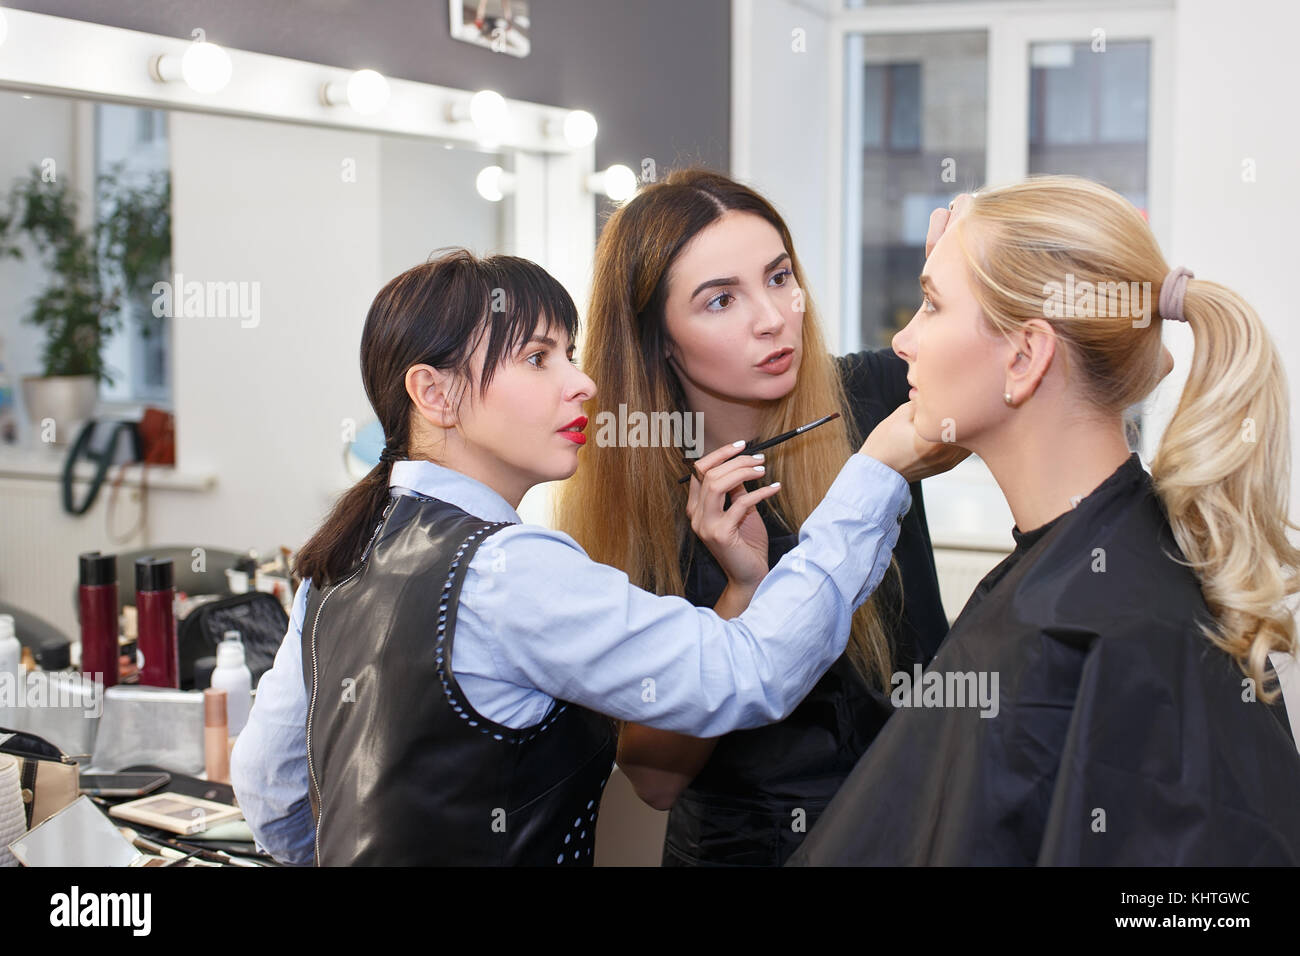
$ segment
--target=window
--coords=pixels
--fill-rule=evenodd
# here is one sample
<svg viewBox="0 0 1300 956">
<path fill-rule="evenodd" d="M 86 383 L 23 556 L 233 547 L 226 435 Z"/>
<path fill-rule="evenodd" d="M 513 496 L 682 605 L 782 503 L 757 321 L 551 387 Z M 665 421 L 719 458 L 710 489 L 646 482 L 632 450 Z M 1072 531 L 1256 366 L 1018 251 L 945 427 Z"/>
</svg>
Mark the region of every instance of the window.
<svg viewBox="0 0 1300 956">
<path fill-rule="evenodd" d="M 1147 207 L 1147 175 L 1149 88 L 1149 43 L 1143 40 L 1103 44 L 1099 50 L 1094 42 L 1036 43 L 1030 48 L 1028 170 L 1030 174 L 1063 173 L 1083 176 L 1103 183 L 1127 197 L 1139 210 Z"/>
<path fill-rule="evenodd" d="M 868 64 L 865 68 L 864 93 L 865 106 L 863 130 L 863 146 L 867 149 L 882 149 L 899 152 L 914 152 L 919 150 L 921 141 L 920 92 L 921 63 L 907 63 Z"/>
<path fill-rule="evenodd" d="M 917 278 L 924 263 L 924 243 L 931 209 L 948 201 L 955 192 L 980 186 L 985 174 L 987 39 L 984 33 L 929 33 L 880 37 L 848 37 L 848 58 L 858 63 L 857 82 L 846 102 L 860 101 L 861 128 L 849 146 L 849 195 L 855 196 L 850 211 L 849 255 L 856 255 L 846 303 L 857 311 L 860 348 L 888 347 L 894 333 L 908 322 L 918 306 Z"/>
<path fill-rule="evenodd" d="M 114 384 L 101 383 L 101 400 L 171 405 L 172 397 L 170 320 L 153 316 L 151 287 L 155 281 L 170 280 L 170 170 L 166 111 L 106 103 L 94 104 L 96 206 L 102 219 L 114 210 L 131 213 L 132 248 L 150 256 L 142 282 L 120 305 L 121 329 L 104 348 L 104 359 L 114 377 Z M 122 276 L 110 276 L 105 279 L 118 283 Z M 141 233 L 142 228 L 152 238 L 152 242 Z"/>
</svg>

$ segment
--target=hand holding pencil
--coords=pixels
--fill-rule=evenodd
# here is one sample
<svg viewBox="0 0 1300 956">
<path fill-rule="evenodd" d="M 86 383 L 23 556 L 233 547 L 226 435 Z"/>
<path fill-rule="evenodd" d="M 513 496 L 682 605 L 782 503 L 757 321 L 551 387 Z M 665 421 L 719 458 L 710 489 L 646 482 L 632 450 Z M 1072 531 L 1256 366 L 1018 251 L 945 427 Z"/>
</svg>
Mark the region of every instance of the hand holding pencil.
<svg viewBox="0 0 1300 956">
<path fill-rule="evenodd" d="M 768 539 L 766 527 L 757 508 L 759 502 L 778 493 L 780 489 L 779 481 L 746 493 L 745 482 L 761 479 L 766 470 L 761 452 L 745 454 L 745 442 L 740 441 L 715 450 L 693 464 L 686 510 L 693 531 L 721 566 L 733 591 L 744 596 L 741 601 L 742 608 L 768 571 Z"/>
<path fill-rule="evenodd" d="M 767 440 L 756 440 L 745 443 L 743 448 L 737 453 L 743 455 L 752 455 L 785 442 L 817 427 L 839 418 L 840 412 L 836 412 Z M 693 475 L 688 475 L 678 480 L 683 484 L 690 480 Z M 695 477 L 699 476 L 697 471 Z"/>
</svg>

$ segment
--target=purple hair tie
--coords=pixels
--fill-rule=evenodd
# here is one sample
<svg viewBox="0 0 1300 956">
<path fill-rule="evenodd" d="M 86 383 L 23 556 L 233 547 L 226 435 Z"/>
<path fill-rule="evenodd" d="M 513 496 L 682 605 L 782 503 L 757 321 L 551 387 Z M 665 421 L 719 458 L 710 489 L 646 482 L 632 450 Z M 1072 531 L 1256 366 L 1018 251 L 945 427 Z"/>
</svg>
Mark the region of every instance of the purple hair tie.
<svg viewBox="0 0 1300 956">
<path fill-rule="evenodd" d="M 1188 279 L 1194 278 L 1194 273 L 1181 265 L 1170 270 L 1162 282 L 1159 296 L 1158 309 L 1161 318 L 1187 322 L 1183 312 L 1183 303 Z"/>
</svg>

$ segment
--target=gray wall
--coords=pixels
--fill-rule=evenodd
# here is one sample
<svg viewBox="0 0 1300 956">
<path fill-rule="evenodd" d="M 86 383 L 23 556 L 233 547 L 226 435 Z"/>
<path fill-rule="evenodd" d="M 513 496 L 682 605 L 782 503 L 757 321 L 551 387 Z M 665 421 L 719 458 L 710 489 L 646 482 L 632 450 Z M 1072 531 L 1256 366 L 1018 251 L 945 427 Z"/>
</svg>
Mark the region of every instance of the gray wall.
<svg viewBox="0 0 1300 956">
<path fill-rule="evenodd" d="M 510 98 L 590 110 L 601 124 L 595 152 L 598 169 L 620 161 L 639 171 L 642 158 L 653 157 L 659 170 L 696 162 L 724 172 L 729 169 L 730 7 L 728 0 L 533 0 L 532 54 L 520 60 L 450 38 L 445 0 L 166 0 L 7 0 L 6 7 L 158 34 L 188 37 L 194 28 L 203 27 L 209 40 L 229 47 L 344 67 L 370 67 L 393 77 L 469 89 L 489 87 Z"/>
</svg>

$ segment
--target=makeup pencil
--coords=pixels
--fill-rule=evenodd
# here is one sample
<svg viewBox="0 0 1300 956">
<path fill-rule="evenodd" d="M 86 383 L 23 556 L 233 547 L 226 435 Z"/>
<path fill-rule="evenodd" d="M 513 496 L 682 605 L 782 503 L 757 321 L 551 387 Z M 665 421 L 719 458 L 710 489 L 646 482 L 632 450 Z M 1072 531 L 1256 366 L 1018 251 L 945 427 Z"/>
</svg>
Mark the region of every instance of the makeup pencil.
<svg viewBox="0 0 1300 956">
<path fill-rule="evenodd" d="M 839 411 L 831 414 L 782 434 L 764 441 L 747 443 L 745 447 L 738 452 L 739 455 L 747 455 L 770 448 L 796 437 L 821 425 L 825 424 L 840 417 Z M 688 474 L 679 480 L 679 484 L 688 483 L 692 475 Z"/>
</svg>

